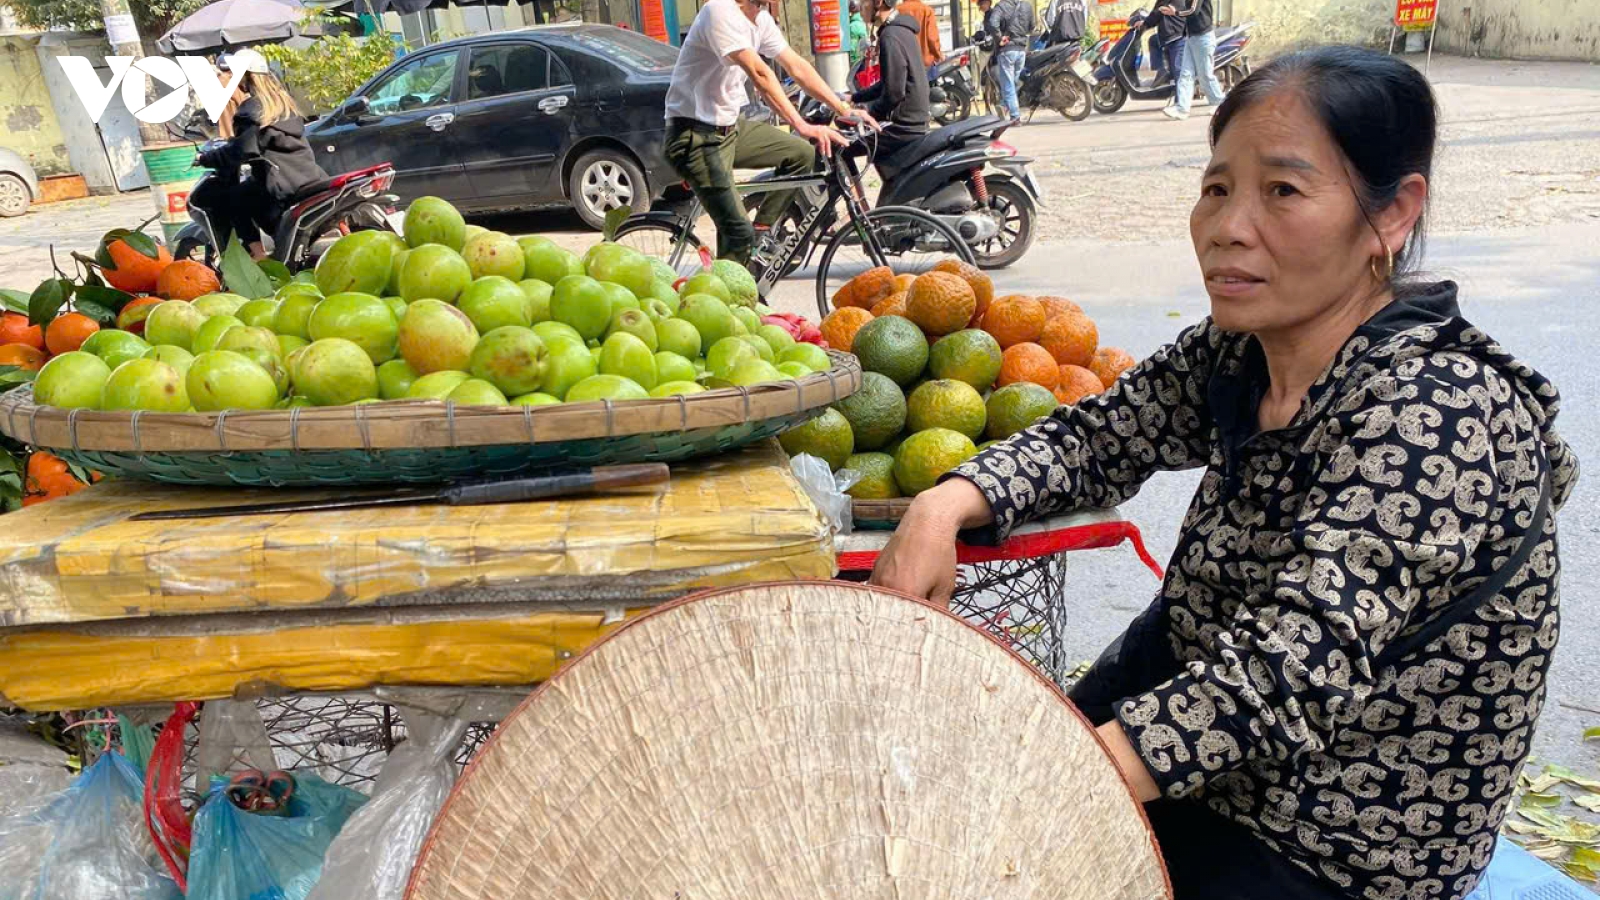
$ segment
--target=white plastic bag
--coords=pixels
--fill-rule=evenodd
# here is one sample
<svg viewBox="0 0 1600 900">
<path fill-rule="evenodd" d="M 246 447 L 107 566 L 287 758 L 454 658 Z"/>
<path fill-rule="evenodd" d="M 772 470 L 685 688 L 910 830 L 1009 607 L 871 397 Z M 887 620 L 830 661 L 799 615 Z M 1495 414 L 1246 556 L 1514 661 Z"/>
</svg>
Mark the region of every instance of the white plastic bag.
<svg viewBox="0 0 1600 900">
<path fill-rule="evenodd" d="M 796 478 L 837 535 L 848 534 L 853 530 L 851 497 L 845 492 L 856 484 L 862 477 L 860 473 L 850 469 L 843 469 L 836 473 L 832 472 L 827 462 L 810 454 L 799 454 L 791 458 L 791 468 Z"/>
<path fill-rule="evenodd" d="M 467 722 L 401 708 L 409 737 L 386 760 L 369 801 L 347 821 L 344 827 L 328 849 L 320 880 L 305 900 L 397 900 L 401 898 L 423 842 L 459 774 L 453 758 L 467 727 Z"/>
<path fill-rule="evenodd" d="M 253 768 L 266 772 L 278 768 L 271 742 L 257 706 L 254 701 L 210 700 L 202 708 L 199 720 L 199 737 L 196 752 L 195 791 L 203 795 L 209 792 L 209 786 L 213 777 L 224 776 L 236 769 Z"/>
</svg>

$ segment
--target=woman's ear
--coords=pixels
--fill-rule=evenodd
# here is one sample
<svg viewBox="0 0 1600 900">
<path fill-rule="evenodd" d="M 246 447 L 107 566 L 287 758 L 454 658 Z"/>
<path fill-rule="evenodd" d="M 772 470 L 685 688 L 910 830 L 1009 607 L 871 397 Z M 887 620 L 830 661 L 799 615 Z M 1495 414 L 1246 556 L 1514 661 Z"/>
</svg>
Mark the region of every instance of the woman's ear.
<svg viewBox="0 0 1600 900">
<path fill-rule="evenodd" d="M 1390 251 L 1398 253 L 1412 234 L 1426 206 L 1429 188 L 1427 180 L 1423 175 L 1413 173 L 1402 179 L 1392 202 L 1375 217 L 1377 229 Z"/>
</svg>

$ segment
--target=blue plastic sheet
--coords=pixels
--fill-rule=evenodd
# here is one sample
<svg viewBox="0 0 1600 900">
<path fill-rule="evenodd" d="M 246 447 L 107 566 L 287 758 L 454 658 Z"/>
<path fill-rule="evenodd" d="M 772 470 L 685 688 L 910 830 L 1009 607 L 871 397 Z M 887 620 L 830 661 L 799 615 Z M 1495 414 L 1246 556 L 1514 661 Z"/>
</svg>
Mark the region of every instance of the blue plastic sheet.
<svg viewBox="0 0 1600 900">
<path fill-rule="evenodd" d="M 326 850 L 350 816 L 367 800 L 358 792 L 326 782 L 309 773 L 294 772 L 297 786 L 286 817 L 244 812 L 230 803 L 223 792 L 226 782 L 216 778 L 194 822 L 194 834 L 188 873 L 188 900 L 304 900 L 319 879 Z"/>
<path fill-rule="evenodd" d="M 117 752 L 106 753 L 65 790 L 42 798 L 30 807 L 0 820 L 0 900 L 182 900 L 176 883 L 166 874 L 147 834 L 142 813 L 143 782 L 136 768 Z"/>
</svg>

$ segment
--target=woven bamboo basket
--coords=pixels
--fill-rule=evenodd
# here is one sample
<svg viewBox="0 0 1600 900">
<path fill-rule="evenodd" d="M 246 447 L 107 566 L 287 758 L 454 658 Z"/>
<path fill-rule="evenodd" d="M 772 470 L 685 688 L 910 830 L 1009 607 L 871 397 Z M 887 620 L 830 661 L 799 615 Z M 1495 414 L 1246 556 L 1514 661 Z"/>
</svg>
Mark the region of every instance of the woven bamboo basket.
<svg viewBox="0 0 1600 900">
<path fill-rule="evenodd" d="M 296 486 L 430 482 L 466 477 L 510 475 L 564 467 L 679 460 L 734 449 L 771 437 L 820 413 L 824 407 L 858 390 L 862 372 L 855 357 L 832 350 L 833 368 L 804 378 L 661 399 L 520 407 L 461 406 L 441 401 L 410 401 L 328 408 L 176 414 L 68 410 L 34 404 L 30 386 L 0 395 L 0 433 L 103 473 L 176 483 Z"/>
<path fill-rule="evenodd" d="M 1172 896 L 1158 847 L 1140 806 L 1093 729 L 1056 686 L 992 638 L 944 610 L 896 593 L 834 582 L 788 582 L 710 592 L 668 604 L 606 636 L 533 693 L 498 729 L 459 781 L 422 849 L 406 895 L 410 900 L 585 900 L 602 897 L 716 900 L 1037 900 L 1152 900 Z"/>
</svg>

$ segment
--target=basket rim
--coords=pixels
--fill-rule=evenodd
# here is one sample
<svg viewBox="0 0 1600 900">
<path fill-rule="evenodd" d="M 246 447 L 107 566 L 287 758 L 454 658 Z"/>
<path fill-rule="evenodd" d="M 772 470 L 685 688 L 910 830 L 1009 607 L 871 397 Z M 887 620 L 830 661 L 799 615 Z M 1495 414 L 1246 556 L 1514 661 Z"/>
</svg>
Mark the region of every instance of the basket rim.
<svg viewBox="0 0 1600 900">
<path fill-rule="evenodd" d="M 83 451 L 151 453 L 207 453 L 273 450 L 358 450 L 459 448 L 511 444 L 542 444 L 732 427 L 827 406 L 857 391 L 863 377 L 859 361 L 851 354 L 829 349 L 833 366 L 825 372 L 748 387 L 728 387 L 666 398 L 536 406 L 463 406 L 450 401 L 412 400 L 335 407 L 183 413 L 115 412 L 42 406 L 33 402 L 32 385 L 22 385 L 0 396 L 0 433 L 29 445 Z"/>
</svg>

